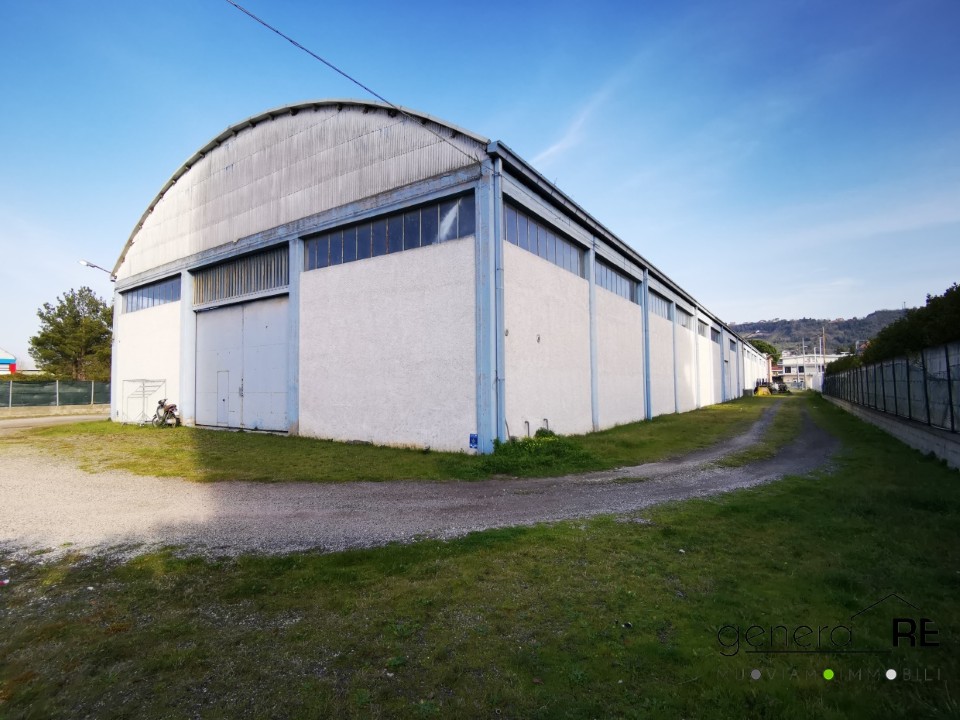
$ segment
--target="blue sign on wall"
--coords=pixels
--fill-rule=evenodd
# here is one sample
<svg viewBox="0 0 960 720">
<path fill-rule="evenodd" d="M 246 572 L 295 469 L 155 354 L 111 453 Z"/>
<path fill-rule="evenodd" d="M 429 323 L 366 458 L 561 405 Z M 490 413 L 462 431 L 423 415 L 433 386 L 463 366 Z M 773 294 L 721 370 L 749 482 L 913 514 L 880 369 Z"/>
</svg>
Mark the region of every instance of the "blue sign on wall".
<svg viewBox="0 0 960 720">
<path fill-rule="evenodd" d="M 469 439 L 469 447 L 472 449 L 478 449 L 478 434 L 470 434 Z"/>
</svg>

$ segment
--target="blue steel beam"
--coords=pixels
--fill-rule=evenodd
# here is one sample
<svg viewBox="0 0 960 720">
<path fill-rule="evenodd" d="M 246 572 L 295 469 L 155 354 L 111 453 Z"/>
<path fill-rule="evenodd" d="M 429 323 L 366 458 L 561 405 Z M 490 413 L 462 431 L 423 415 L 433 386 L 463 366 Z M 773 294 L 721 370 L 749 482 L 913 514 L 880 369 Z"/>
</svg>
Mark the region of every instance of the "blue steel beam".
<svg viewBox="0 0 960 720">
<path fill-rule="evenodd" d="M 650 334 L 649 326 L 650 322 L 649 307 L 649 273 L 648 269 L 644 268 L 643 275 L 643 333 L 644 355 L 644 412 L 646 420 L 652 419 L 651 374 L 651 357 Z"/>
<path fill-rule="evenodd" d="M 299 435 L 299 359 L 300 337 L 300 290 L 304 259 L 303 241 L 299 236 L 291 239 L 289 245 L 288 322 L 286 415 L 289 435 Z"/>
<path fill-rule="evenodd" d="M 494 236 L 492 225 L 494 214 L 493 166 L 487 159 L 481 166 L 481 176 L 475 192 L 476 206 L 475 256 L 476 288 L 476 385 L 478 452 L 482 453 L 493 452 L 493 440 L 498 438 L 497 377 L 496 372 L 498 339 L 496 335 L 496 262 Z"/>
<path fill-rule="evenodd" d="M 592 428 L 595 432 L 600 429 L 599 414 L 598 359 L 597 334 L 597 320 L 595 274 L 596 262 L 596 239 L 594 238 L 589 249 L 588 259 L 589 305 L 589 332 L 590 354 Z"/>
</svg>

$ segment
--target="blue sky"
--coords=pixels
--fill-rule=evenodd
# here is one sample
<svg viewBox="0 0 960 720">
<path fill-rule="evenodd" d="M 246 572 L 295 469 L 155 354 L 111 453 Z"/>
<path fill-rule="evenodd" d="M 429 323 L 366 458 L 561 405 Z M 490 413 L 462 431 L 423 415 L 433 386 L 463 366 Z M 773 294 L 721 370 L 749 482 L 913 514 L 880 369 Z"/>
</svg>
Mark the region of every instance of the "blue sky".
<svg viewBox="0 0 960 720">
<path fill-rule="evenodd" d="M 862 316 L 876 309 L 918 305 L 960 278 L 960 3 L 955 0 L 904 0 L 682 2 L 432 3 L 345 3 L 334 6 L 289 0 L 245 0 L 244 5 L 389 98 L 507 144 L 597 218 L 728 322 L 773 318 Z M 200 146 L 231 124 L 268 108 L 306 99 L 365 96 L 361 90 L 248 19 L 222 0 L 169 0 L 159 3 L 0 0 L 0 278 L 4 291 L 0 345 L 27 361 L 27 339 L 37 330 L 36 308 L 85 283 L 107 298 L 113 293 L 107 277 L 77 264 L 82 257 L 110 268 L 144 209 L 173 171 Z"/>
</svg>

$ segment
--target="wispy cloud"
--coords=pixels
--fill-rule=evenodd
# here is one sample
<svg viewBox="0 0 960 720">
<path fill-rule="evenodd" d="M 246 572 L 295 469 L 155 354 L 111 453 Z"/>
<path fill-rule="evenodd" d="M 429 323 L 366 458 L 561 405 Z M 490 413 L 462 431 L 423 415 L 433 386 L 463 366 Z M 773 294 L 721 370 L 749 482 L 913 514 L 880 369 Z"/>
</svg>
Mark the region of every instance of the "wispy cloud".
<svg viewBox="0 0 960 720">
<path fill-rule="evenodd" d="M 584 136 L 584 129 L 590 119 L 602 105 L 606 102 L 613 92 L 616 83 L 608 82 L 598 91 L 592 95 L 576 114 L 558 140 L 535 156 L 532 162 L 536 165 L 544 164 L 551 159 L 560 155 L 579 144 Z"/>
</svg>

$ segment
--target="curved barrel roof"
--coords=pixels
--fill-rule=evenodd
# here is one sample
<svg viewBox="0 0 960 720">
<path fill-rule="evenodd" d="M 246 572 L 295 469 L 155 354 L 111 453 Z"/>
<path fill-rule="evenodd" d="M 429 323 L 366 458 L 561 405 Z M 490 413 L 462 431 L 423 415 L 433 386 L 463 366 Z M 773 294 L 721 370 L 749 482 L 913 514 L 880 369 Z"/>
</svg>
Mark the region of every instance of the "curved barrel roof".
<svg viewBox="0 0 960 720">
<path fill-rule="evenodd" d="M 157 193 L 133 229 L 113 269 L 113 274 L 131 275 L 144 268 L 123 268 L 134 246 L 149 234 L 159 243 L 175 242 L 179 247 L 147 257 L 138 265 L 157 266 L 177 255 L 185 255 L 296 219 L 325 209 L 330 202 L 341 204 L 425 177 L 481 161 L 488 139 L 422 112 L 372 101 L 338 99 L 302 102 L 271 109 L 228 127 L 186 160 Z M 362 187 L 346 187 L 340 178 L 350 175 L 364 160 L 363 153 L 370 150 L 374 142 L 382 160 L 364 174 Z M 304 159 L 322 156 L 340 177 L 308 170 L 297 164 Z M 242 178 L 233 182 L 227 176 L 239 160 L 245 165 Z M 247 146 L 239 153 L 227 154 L 225 147 L 240 140 Z M 185 182 L 190 185 L 179 205 L 174 197 Z M 272 147 L 283 166 L 262 150 Z M 287 196 L 302 193 L 301 202 L 289 202 Z M 232 222 L 233 218 L 246 214 L 245 222 Z M 251 218 L 251 208 L 263 211 Z M 265 204 L 272 204 L 273 212 L 265 211 Z M 149 232 L 161 224 L 163 231 Z"/>
</svg>

